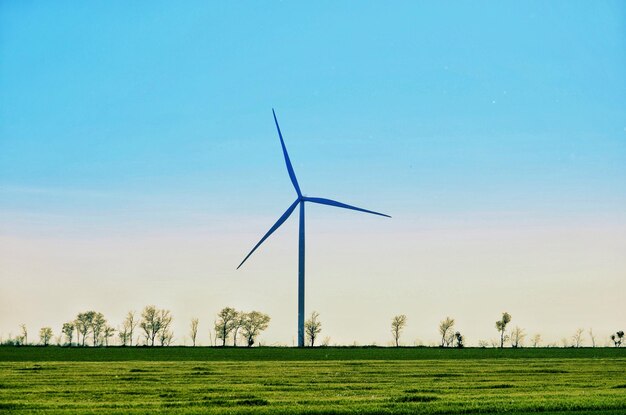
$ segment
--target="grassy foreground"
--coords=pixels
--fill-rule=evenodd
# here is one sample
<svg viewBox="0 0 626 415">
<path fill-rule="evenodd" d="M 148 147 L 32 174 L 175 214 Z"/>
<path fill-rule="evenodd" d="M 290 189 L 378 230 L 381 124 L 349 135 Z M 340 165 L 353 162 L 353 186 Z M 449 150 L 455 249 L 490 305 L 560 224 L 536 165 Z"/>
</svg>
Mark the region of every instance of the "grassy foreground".
<svg viewBox="0 0 626 415">
<path fill-rule="evenodd" d="M 23 347 L 19 348 L 0 348 L 0 412 L 58 414 L 91 413 L 145 414 L 150 413 L 232 413 L 329 414 L 333 413 L 392 414 L 502 413 L 517 414 L 531 413 L 626 414 L 626 354 L 623 349 L 541 349 L 499 350 L 483 349 L 449 350 L 434 349 L 334 348 L 307 350 L 272 348 L 249 350 L 238 349 L 184 348 L 147 349 L 143 348 L 76 349 Z"/>
</svg>

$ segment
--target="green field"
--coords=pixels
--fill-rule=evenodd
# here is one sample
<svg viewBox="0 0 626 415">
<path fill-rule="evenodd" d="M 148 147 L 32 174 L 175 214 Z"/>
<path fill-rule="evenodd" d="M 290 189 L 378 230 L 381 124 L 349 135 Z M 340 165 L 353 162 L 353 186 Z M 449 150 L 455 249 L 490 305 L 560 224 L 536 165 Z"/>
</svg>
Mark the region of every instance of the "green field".
<svg viewBox="0 0 626 415">
<path fill-rule="evenodd" d="M 409 413 L 440 414 L 455 413 L 516 414 L 533 413 L 626 414 L 626 349 L 516 349 L 358 348 L 320 348 L 312 349 L 272 348 L 235 349 L 231 348 L 112 348 L 0 347 L 0 412 L 21 413 L 123 413 L 140 414 L 163 413 L 257 413 L 309 414 L 336 413 L 390 414 Z"/>
</svg>

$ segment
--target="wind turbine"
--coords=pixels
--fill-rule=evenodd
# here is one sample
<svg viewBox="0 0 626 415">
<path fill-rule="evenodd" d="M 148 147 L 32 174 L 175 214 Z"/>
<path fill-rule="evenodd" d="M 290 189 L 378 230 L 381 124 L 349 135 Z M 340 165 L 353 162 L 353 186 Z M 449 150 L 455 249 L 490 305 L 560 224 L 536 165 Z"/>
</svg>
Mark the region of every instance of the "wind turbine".
<svg viewBox="0 0 626 415">
<path fill-rule="evenodd" d="M 280 140 L 283 153 L 288 173 L 297 194 L 297 198 L 277 221 L 246 256 L 236 269 L 239 269 L 261 244 L 286 221 L 296 208 L 300 205 L 299 216 L 299 244 L 298 277 L 298 347 L 304 347 L 304 308 L 305 298 L 304 294 L 305 288 L 305 202 L 308 202 L 354 210 L 390 218 L 391 216 L 373 211 L 349 205 L 336 201 L 328 199 L 315 197 L 310 197 L 303 195 L 301 191 L 283 139 L 282 134 L 274 110 L 272 109 L 274 119 Z"/>
</svg>

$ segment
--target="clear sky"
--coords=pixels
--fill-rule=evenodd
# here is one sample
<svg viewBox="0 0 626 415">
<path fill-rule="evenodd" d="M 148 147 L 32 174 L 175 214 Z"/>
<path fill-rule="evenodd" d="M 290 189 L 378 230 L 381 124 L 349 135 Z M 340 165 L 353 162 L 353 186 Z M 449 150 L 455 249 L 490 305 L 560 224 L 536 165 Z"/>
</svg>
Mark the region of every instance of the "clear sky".
<svg viewBox="0 0 626 415">
<path fill-rule="evenodd" d="M 390 317 L 401 312 L 409 316 L 403 343 L 437 341 L 437 322 L 450 314 L 471 344 L 497 337 L 494 322 L 504 310 L 514 315 L 512 323 L 556 343 L 579 328 L 594 328 L 604 343 L 612 331 L 625 328 L 626 239 L 626 7 L 623 2 L 316 2 L 227 2 L 56 2 L 6 1 L 0 3 L 0 335 L 16 334 L 22 321 L 34 332 L 49 324 L 57 334 L 62 323 L 85 309 L 99 309 L 116 326 L 126 311 L 152 304 L 173 310 L 176 341 L 185 343 L 190 317 L 198 316 L 204 345 L 216 312 L 225 305 L 268 312 L 273 321 L 261 340 L 267 344 L 292 344 L 296 334 L 297 218 L 292 218 L 237 272 L 234 268 L 294 199 L 270 111 L 275 107 L 303 193 L 331 198 L 393 215 L 388 219 L 318 206 L 307 208 L 307 313 L 318 310 L 331 343 L 388 344 Z"/>
</svg>

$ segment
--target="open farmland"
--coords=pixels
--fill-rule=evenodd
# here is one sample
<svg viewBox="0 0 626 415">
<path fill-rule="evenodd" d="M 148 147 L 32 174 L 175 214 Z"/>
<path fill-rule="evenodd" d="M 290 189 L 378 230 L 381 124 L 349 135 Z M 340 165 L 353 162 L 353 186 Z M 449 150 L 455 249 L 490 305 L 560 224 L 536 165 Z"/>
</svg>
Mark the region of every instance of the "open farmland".
<svg viewBox="0 0 626 415">
<path fill-rule="evenodd" d="M 416 413 L 433 414 L 456 413 L 562 413 L 574 411 L 578 414 L 626 413 L 626 352 L 622 349 L 477 349 L 449 350 L 425 348 L 326 348 L 308 349 L 258 348 L 254 349 L 182 348 L 122 348 L 82 349 L 30 347 L 19 348 L 3 347 L 0 351 L 0 410 L 17 413 L 218 413 Z"/>
</svg>

